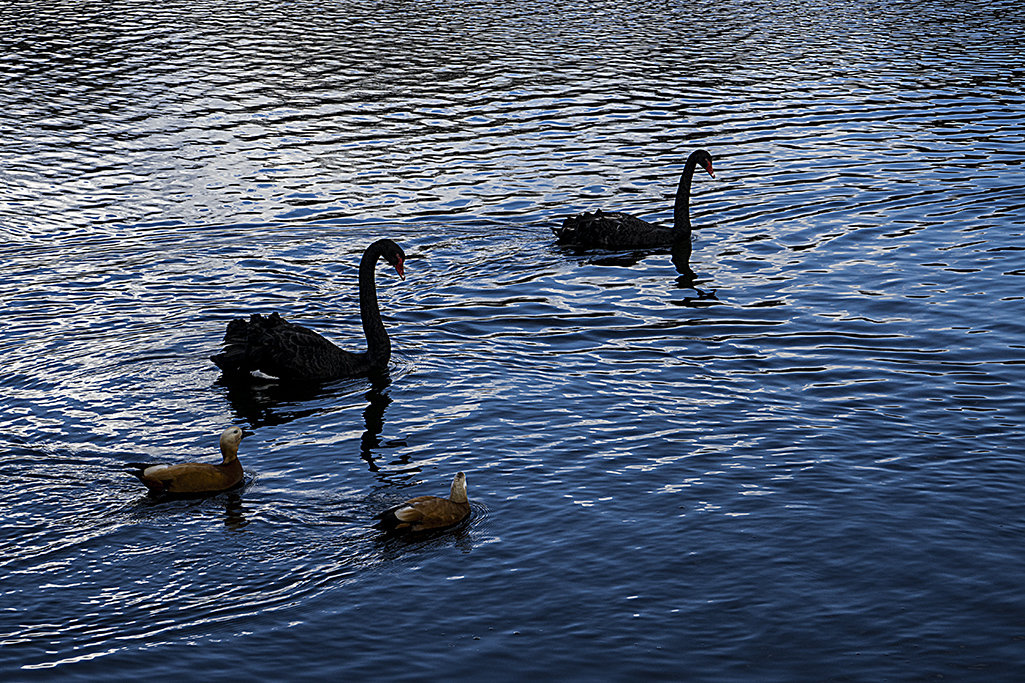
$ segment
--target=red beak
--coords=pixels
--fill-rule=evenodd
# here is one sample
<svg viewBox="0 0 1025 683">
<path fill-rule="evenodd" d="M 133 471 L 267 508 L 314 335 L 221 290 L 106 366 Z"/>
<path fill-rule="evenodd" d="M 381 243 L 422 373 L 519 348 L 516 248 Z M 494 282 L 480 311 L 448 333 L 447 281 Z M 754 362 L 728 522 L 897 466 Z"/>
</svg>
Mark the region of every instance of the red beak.
<svg viewBox="0 0 1025 683">
<path fill-rule="evenodd" d="M 713 179 L 715 178 L 715 174 L 714 174 L 711 161 L 708 161 L 705 167 L 706 170 Z"/>
<path fill-rule="evenodd" d="M 404 261 L 401 257 L 395 265 L 395 269 L 402 280 L 404 281 L 404 269 L 403 265 Z"/>
</svg>

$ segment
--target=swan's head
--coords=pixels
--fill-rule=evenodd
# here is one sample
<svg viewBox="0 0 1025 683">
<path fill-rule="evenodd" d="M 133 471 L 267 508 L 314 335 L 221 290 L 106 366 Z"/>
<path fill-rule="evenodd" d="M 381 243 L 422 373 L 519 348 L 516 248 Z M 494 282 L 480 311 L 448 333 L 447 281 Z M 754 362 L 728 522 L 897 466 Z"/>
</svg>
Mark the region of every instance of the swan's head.
<svg viewBox="0 0 1025 683">
<path fill-rule="evenodd" d="M 692 158 L 694 158 L 697 164 L 700 164 L 714 180 L 715 176 L 712 165 L 712 157 L 709 152 L 703 149 L 699 149 L 692 153 Z"/>
<path fill-rule="evenodd" d="M 246 434 L 240 427 L 232 426 L 223 431 L 220 437 L 220 447 L 222 454 L 227 457 L 237 455 L 239 445 L 242 439 Z"/>
<path fill-rule="evenodd" d="M 386 261 L 393 266 L 400 277 L 404 281 L 404 268 L 405 254 L 401 247 L 395 243 L 389 240 L 383 255 Z"/>
<path fill-rule="evenodd" d="M 468 502 L 466 483 L 466 478 L 464 472 L 458 472 L 455 476 L 451 485 L 450 498 L 453 502 L 462 503 Z"/>
</svg>

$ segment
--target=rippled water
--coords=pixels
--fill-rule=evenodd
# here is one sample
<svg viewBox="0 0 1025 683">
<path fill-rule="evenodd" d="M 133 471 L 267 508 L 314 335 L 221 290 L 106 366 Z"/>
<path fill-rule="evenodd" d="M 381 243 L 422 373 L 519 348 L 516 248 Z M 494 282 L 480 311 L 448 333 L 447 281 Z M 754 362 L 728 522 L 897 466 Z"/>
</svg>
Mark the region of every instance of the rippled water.
<svg viewBox="0 0 1025 683">
<path fill-rule="evenodd" d="M 1019 397 L 1025 374 L 1025 95 L 1025 17 L 1017 3 L 872 2 L 378 3 L 268 0 L 249 3 L 34 2 L 0 5 L 0 296 L 4 313 L 0 344 L 0 673 L 6 681 L 37 677 L 372 678 L 791 680 L 1019 680 L 1025 665 L 1025 410 Z M 387 381 L 347 380 L 301 395 L 266 384 L 253 392 L 229 391 L 208 359 L 233 316 L 276 310 L 352 348 L 361 345 L 354 273 L 362 248 L 381 235 L 398 240 L 409 256 L 405 283 L 380 270 L 378 284 L 395 352 Z M 555 246 L 549 229 L 569 213 L 601 207 L 671 221 L 672 192 L 688 151 L 710 149 L 719 180 L 694 180 L 694 252 L 688 267 L 665 252 L 587 253 Z M 141 459 L 215 459 L 217 434 L 233 422 L 255 432 L 241 444 L 246 488 L 208 499 L 152 503 L 119 465 Z M 466 470 L 474 514 L 463 528 L 407 543 L 369 530 L 374 511 L 413 495 L 444 494 L 455 471 Z"/>
</svg>

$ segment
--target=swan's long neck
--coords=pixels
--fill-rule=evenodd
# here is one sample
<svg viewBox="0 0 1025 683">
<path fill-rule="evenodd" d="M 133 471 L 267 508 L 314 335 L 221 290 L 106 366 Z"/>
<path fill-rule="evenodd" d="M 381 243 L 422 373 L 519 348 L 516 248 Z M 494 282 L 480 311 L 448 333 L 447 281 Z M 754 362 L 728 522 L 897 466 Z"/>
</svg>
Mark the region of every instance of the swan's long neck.
<svg viewBox="0 0 1025 683">
<path fill-rule="evenodd" d="M 359 268 L 359 294 L 361 318 L 367 342 L 367 355 L 372 367 L 378 368 L 386 366 L 391 352 L 390 340 L 384 327 L 380 312 L 376 291 L 375 272 L 377 262 L 382 253 L 378 243 L 374 243 L 363 254 Z"/>
<path fill-rule="evenodd" d="M 689 239 L 691 231 L 691 226 L 689 209 L 690 193 L 692 181 L 697 162 L 695 155 L 691 155 L 687 160 L 681 177 L 676 195 L 674 210 L 674 224 L 675 240 L 679 242 L 684 239 Z"/>
</svg>

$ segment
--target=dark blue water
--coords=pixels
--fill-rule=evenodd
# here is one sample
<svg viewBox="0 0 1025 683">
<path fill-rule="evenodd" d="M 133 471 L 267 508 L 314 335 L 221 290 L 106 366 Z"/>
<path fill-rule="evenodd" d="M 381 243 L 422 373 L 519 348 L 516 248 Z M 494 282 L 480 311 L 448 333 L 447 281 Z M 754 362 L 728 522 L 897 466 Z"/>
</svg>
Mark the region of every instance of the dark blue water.
<svg viewBox="0 0 1025 683">
<path fill-rule="evenodd" d="M 1025 241 L 1025 17 L 1017 3 L 870 2 L 384 3 L 268 0 L 254 3 L 22 3 L 0 6 L 0 492 L 0 675 L 6 680 L 134 677 L 417 680 L 426 678 L 747 681 L 1020 680 L 1025 670 Z M 297 395 L 267 382 L 251 392 L 228 390 L 209 361 L 232 317 L 275 310 L 353 349 L 361 346 L 355 272 L 361 250 L 382 235 L 398 241 L 409 255 L 404 283 L 381 270 L 377 284 L 395 352 L 385 380 L 353 379 Z M 664 251 L 585 253 L 556 246 L 548 228 L 582 209 L 626 210 L 667 223 L 682 162 L 698 146 L 713 153 L 718 179 L 696 178 L 692 201 L 695 249 L 688 265 Z M 240 450 L 247 486 L 209 499 L 153 503 L 119 466 L 137 460 L 216 460 L 216 436 L 231 423 L 253 431 Z M 375 511 L 414 495 L 444 494 L 455 471 L 466 471 L 474 515 L 456 530 L 404 543 L 369 529 Z"/>
</svg>

